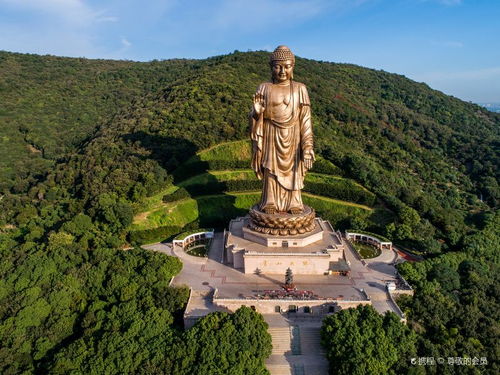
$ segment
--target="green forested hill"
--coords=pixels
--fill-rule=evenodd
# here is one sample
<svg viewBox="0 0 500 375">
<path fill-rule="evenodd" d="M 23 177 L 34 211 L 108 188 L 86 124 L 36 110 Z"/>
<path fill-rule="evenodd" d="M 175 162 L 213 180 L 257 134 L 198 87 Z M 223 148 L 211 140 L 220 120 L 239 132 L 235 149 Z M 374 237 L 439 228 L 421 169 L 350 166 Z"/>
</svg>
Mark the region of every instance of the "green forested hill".
<svg viewBox="0 0 500 375">
<path fill-rule="evenodd" d="M 267 54 L 262 52 L 240 53 L 194 61 L 182 60 L 142 63 L 62 58 L 4 53 L 0 57 L 2 103 L 7 103 L 2 110 L 3 143 L 0 167 L 4 192 L 24 193 L 31 191 L 31 197 L 42 199 L 47 191 L 65 190 L 82 198 L 75 210 L 90 208 L 100 194 L 110 192 L 132 201 L 153 193 L 168 181 L 170 173 L 196 151 L 224 141 L 248 138 L 247 116 L 251 96 L 259 83 L 268 78 Z M 497 205 L 499 197 L 498 178 L 498 149 L 500 115 L 448 96 L 401 76 L 351 65 L 320 62 L 298 58 L 295 77 L 308 86 L 312 102 L 317 153 L 341 168 L 345 175 L 355 179 L 375 193 L 397 212 L 402 213 L 395 227 L 387 228 L 392 236 L 423 244 L 409 244 L 439 251 L 437 242 L 429 243 L 430 238 L 445 240 L 447 245 L 457 245 L 464 234 L 474 229 L 468 225 L 483 210 Z M 404 218 L 406 206 L 415 209 L 419 214 Z M 4 221 L 11 222 L 9 211 L 4 211 Z M 16 180 L 10 183 L 6 176 L 11 176 Z"/>
<path fill-rule="evenodd" d="M 0 373 L 99 372 L 106 368 L 112 373 L 199 373 L 195 358 L 202 353 L 210 366 L 216 357 L 211 351 L 196 354 L 188 350 L 194 342 L 227 340 L 224 347 L 237 349 L 256 333 L 249 330 L 240 341 L 210 335 L 221 325 L 238 330 L 238 317 L 212 316 L 186 337 L 178 333 L 177 313 L 186 301 L 186 291 L 169 289 L 167 281 L 181 266 L 171 258 L 137 249 L 125 252 L 120 249 L 128 242 L 134 215 L 143 211 L 153 196 L 159 202 L 165 194 L 187 185 L 187 178 L 214 170 L 249 168 L 247 163 L 200 159 L 199 151 L 225 142 L 248 139 L 247 115 L 256 85 L 269 78 L 267 52 L 235 53 L 203 60 L 175 60 L 144 63 L 62 58 L 0 52 L 0 255 L 3 260 L 0 270 Z M 312 103 L 316 151 L 329 167 L 319 181 L 326 181 L 334 173 L 376 196 L 376 205 L 391 213 L 373 229 L 428 258 L 425 263 L 403 265 L 400 270 L 417 289 L 414 299 L 402 301 L 413 330 L 418 334 L 418 356 L 488 356 L 493 362 L 498 335 L 498 220 L 498 151 L 500 116 L 476 105 L 460 101 L 401 76 L 351 65 L 320 62 L 298 58 L 294 79 L 308 85 Z M 261 373 L 269 344 L 263 323 L 256 323 L 263 350 L 252 353 L 253 359 L 243 365 L 242 373 Z M 348 224 L 362 229 L 373 224 L 352 215 Z M 166 323 L 152 330 L 147 319 L 160 319 Z M 233 352 L 216 354 L 236 358 Z M 193 165 L 208 167 L 192 172 Z M 497 363 L 487 369 L 496 374 Z M 129 358 L 141 358 L 132 364 Z"/>
<path fill-rule="evenodd" d="M 70 152 L 75 152 L 83 141 L 92 135 L 97 127 L 110 121 L 120 108 L 129 106 L 135 99 L 161 86 L 163 81 L 169 81 L 183 73 L 188 73 L 189 60 L 174 60 L 158 63 L 137 63 L 128 61 L 94 60 L 20 54 L 0 51 L 0 127 L 2 131 L 0 142 L 0 189 L 12 188 L 16 191 L 21 191 L 26 188 L 25 176 L 32 174 L 43 174 L 54 165 L 55 161 Z"/>
<path fill-rule="evenodd" d="M 12 188 L 8 179 L 25 171 L 44 173 L 54 160 L 73 152 L 101 126 L 106 127 L 119 112 L 126 117 L 134 116 L 131 103 L 151 93 L 153 99 L 141 104 L 149 110 L 141 119 L 148 118 L 150 131 L 194 142 L 197 148 L 204 148 L 222 140 L 245 138 L 247 133 L 246 115 L 250 98 L 258 83 L 268 78 L 267 53 L 240 53 L 203 60 L 173 60 L 145 63 L 122 61 L 79 59 L 17 54 L 0 52 L 0 119 L 3 132 L 0 165 L 1 188 Z M 475 105 L 463 102 L 397 75 L 346 64 L 335 64 L 297 59 L 296 79 L 307 84 L 312 99 L 317 138 L 317 148 L 340 164 L 345 163 L 355 175 L 360 168 L 391 170 L 401 169 L 417 175 L 423 181 L 435 180 L 438 189 L 447 190 L 447 185 L 460 185 L 460 190 L 469 192 L 493 203 L 498 199 L 497 151 L 500 116 Z M 414 187 L 407 186 L 404 194 L 415 195 L 420 181 Z M 18 181 L 21 186 L 14 185 L 19 191 L 26 187 Z M 360 179 L 371 178 L 358 173 Z M 405 185 L 416 184 L 410 180 Z"/>
</svg>

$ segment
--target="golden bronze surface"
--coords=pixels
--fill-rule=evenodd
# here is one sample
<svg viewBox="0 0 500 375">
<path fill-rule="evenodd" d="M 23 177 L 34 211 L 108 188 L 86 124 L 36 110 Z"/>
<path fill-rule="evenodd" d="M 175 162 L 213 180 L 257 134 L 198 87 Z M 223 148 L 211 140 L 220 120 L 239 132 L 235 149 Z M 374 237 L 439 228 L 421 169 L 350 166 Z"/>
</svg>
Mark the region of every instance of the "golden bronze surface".
<svg viewBox="0 0 500 375">
<path fill-rule="evenodd" d="M 304 206 L 303 212 L 299 214 L 282 213 L 280 214 L 269 214 L 261 211 L 258 205 L 255 205 L 249 212 L 251 219 L 249 226 L 252 230 L 266 234 L 285 236 L 292 235 L 303 234 L 312 231 L 315 226 L 314 220 L 315 218 L 315 211 L 308 206 Z"/>
<path fill-rule="evenodd" d="M 253 147 L 252 167 L 259 179 L 263 180 L 263 190 L 259 209 L 267 214 L 282 213 L 301 214 L 304 209 L 301 196 L 306 171 L 311 168 L 315 159 L 313 148 L 313 137 L 309 96 L 305 84 L 293 81 L 293 71 L 296 58 L 287 46 L 280 46 L 270 55 L 270 61 L 272 76 L 271 82 L 262 83 L 253 97 L 253 104 L 250 116 L 251 136 Z"/>
</svg>

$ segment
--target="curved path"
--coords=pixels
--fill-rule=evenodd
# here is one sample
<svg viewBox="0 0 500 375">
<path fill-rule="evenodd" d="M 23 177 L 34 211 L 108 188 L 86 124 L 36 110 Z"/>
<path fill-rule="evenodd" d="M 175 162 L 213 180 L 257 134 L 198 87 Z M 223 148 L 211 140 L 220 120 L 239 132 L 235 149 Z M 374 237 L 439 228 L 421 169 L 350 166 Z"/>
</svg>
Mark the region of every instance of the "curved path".
<svg viewBox="0 0 500 375">
<path fill-rule="evenodd" d="M 345 254 L 346 260 L 350 263 L 351 271 L 351 277 L 355 282 L 356 287 L 363 289 L 370 298 L 373 306 L 378 312 L 382 314 L 387 311 L 391 311 L 400 316 L 399 310 L 390 299 L 386 287 L 386 283 L 392 281 L 396 281 L 396 269 L 394 265 L 401 257 L 396 251 L 384 249 L 379 256 L 371 259 L 366 259 L 360 260 L 356 252 L 350 243 L 346 241 L 346 249 Z"/>
</svg>

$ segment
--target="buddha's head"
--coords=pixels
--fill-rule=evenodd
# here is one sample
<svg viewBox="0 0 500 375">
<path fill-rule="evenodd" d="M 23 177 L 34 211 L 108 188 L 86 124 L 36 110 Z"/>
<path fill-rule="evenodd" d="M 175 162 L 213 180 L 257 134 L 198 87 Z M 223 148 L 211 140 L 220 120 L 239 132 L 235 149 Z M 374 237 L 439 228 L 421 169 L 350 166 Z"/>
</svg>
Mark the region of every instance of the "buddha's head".
<svg viewBox="0 0 500 375">
<path fill-rule="evenodd" d="M 293 54 L 289 48 L 283 45 L 277 47 L 271 55 L 270 58 L 270 63 L 272 74 L 272 79 L 274 83 L 281 83 L 286 82 L 293 79 L 293 70 L 295 62 L 295 58 Z"/>
</svg>

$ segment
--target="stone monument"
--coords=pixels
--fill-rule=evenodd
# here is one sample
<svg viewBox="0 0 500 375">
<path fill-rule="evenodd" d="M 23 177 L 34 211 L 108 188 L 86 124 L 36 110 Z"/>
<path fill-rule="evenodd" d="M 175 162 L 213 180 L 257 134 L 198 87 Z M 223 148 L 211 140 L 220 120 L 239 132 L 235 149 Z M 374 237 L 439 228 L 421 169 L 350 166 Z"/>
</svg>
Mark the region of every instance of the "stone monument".
<svg viewBox="0 0 500 375">
<path fill-rule="evenodd" d="M 258 232 L 284 235 L 311 232 L 314 228 L 314 210 L 303 204 L 301 194 L 304 184 L 304 177 L 307 170 L 311 168 L 315 159 L 313 148 L 313 137 L 309 96 L 305 85 L 294 81 L 293 76 L 295 57 L 287 46 L 278 46 L 270 57 L 270 65 L 272 73 L 272 81 L 260 84 L 253 98 L 253 106 L 249 117 L 250 121 L 252 148 L 252 168 L 263 184 L 261 203 L 250 210 L 251 221 L 250 228 Z"/>
<path fill-rule="evenodd" d="M 245 273 L 253 273 L 257 268 L 264 273 L 280 273 L 290 267 L 297 274 L 319 274 L 328 273 L 330 262 L 338 261 L 343 255 L 343 244 L 340 234 L 334 230 L 328 222 L 316 217 L 313 208 L 303 204 L 301 192 L 304 186 L 304 178 L 307 171 L 311 169 L 315 160 L 310 102 L 306 86 L 293 80 L 295 57 L 287 46 L 278 46 L 270 56 L 271 81 L 262 83 L 253 96 L 253 103 L 249 117 L 252 143 L 252 168 L 263 184 L 260 203 L 251 208 L 248 216 L 231 221 L 226 244 L 226 258 L 236 268 L 243 268 Z M 288 257 L 288 261 L 283 261 L 284 257 Z"/>
</svg>

